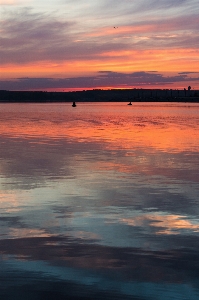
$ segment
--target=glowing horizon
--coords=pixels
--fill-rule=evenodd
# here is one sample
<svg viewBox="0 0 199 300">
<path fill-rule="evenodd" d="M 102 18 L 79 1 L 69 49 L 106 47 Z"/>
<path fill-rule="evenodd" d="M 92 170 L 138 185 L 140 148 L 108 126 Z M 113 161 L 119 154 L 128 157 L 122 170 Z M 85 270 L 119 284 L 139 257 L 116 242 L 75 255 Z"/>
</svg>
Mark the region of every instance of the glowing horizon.
<svg viewBox="0 0 199 300">
<path fill-rule="evenodd" d="M 115 1 L 113 6 L 111 0 L 104 1 L 78 0 L 76 4 L 70 0 L 52 0 L 48 1 L 48 7 L 37 0 L 0 0 L 0 6 L 1 18 L 0 23 L 1 27 L 0 34 L 1 43 L 0 56 L 0 89 L 17 90 L 80 90 L 96 88 L 106 89 L 111 88 L 167 88 L 180 89 L 191 85 L 193 89 L 199 89 L 199 52 L 198 48 L 199 36 L 199 24 L 198 17 L 199 9 L 196 0 L 186 1 L 162 1 L 157 3 L 149 0 L 147 5 L 142 1 Z M 99 74 L 105 72 L 114 73 L 114 79 L 109 77 L 106 82 Z M 135 80 L 134 73 L 142 73 L 142 76 Z M 49 88 L 48 82 L 49 78 L 54 80 Z M 130 83 L 127 76 L 133 77 Z M 24 77 L 29 79 L 24 81 Z"/>
</svg>

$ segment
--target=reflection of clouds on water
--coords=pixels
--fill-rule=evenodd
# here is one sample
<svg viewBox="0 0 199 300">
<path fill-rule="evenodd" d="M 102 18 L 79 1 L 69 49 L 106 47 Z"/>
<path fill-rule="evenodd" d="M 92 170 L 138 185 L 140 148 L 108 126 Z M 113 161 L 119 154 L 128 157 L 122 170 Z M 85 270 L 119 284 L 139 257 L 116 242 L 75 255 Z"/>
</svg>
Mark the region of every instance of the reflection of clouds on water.
<svg viewBox="0 0 199 300">
<path fill-rule="evenodd" d="M 152 213 L 154 214 L 147 214 L 135 216 L 131 219 L 132 218 L 126 218 L 119 220 L 122 222 L 128 225 L 132 226 L 145 227 L 149 228 L 150 227 L 157 227 L 157 229 L 156 233 L 159 234 L 180 234 L 185 230 L 191 231 L 195 233 L 199 232 L 199 221 L 197 220 L 188 220 L 185 216 L 175 215 L 171 215 Z"/>
<path fill-rule="evenodd" d="M 15 211 L 19 211 L 21 209 L 18 207 L 19 203 L 16 194 L 9 191 L 4 190 L 3 193 L 1 190 L 0 193 L 0 205 L 1 209 L 7 210 L 6 211 L 7 213 L 11 213 Z M 2 185 L 3 187 L 3 184 Z"/>
<path fill-rule="evenodd" d="M 199 275 L 197 262 L 199 258 L 197 249 L 191 249 L 191 243 L 190 239 L 186 238 L 187 247 L 179 251 L 179 248 L 168 250 L 154 251 L 149 249 L 145 249 L 128 247 L 109 247 L 91 243 L 87 240 L 68 237 L 60 237 L 36 237 L 4 240 L 0 241 L 0 247 L 4 254 L 4 260 L 10 268 L 18 269 L 17 277 L 26 269 L 31 273 L 35 270 L 37 273 L 36 278 L 41 277 L 50 279 L 53 274 L 57 276 L 57 281 L 65 280 L 65 283 L 75 281 L 79 283 L 85 279 L 90 279 L 87 283 L 94 284 L 94 289 L 97 283 L 103 282 L 99 288 L 103 290 L 112 290 L 106 283 L 112 280 L 122 288 L 118 294 L 122 294 L 127 283 L 131 284 L 138 283 L 147 283 L 156 284 L 163 294 L 175 284 L 182 288 L 182 285 L 188 283 L 191 291 L 198 296 L 198 291 L 197 284 L 199 280 L 198 273 Z M 197 237 L 193 239 L 192 244 L 198 245 L 199 241 Z M 112 287 L 114 291 L 118 291 L 114 283 Z M 48 269 L 43 265 L 43 261 L 47 263 Z M 153 287 L 149 294 L 155 292 Z M 21 265 L 21 258 L 23 258 L 23 265 Z M 30 273 L 26 280 L 31 277 Z M 62 269 L 57 271 L 57 267 Z M 75 272 L 75 277 L 71 274 Z M 18 279 L 15 280 L 17 285 Z M 162 300 L 160 292 L 159 296 Z M 133 296 L 134 292 L 131 291 Z"/>
<path fill-rule="evenodd" d="M 74 231 L 76 232 L 72 232 L 72 236 L 75 238 L 84 240 L 84 241 L 88 240 L 88 242 L 92 242 L 90 241 L 96 242 L 100 240 L 102 238 L 99 236 L 100 235 L 92 232 L 82 231 Z M 70 232 L 69 233 L 70 235 Z"/>
<path fill-rule="evenodd" d="M 162 211 L 166 215 L 170 216 L 179 214 L 194 218 L 198 212 L 198 206 L 196 201 L 198 192 L 195 161 L 197 156 L 178 154 L 172 155 L 168 153 L 148 153 L 142 149 L 126 154 L 125 150 L 116 150 L 103 149 L 96 143 L 67 142 L 63 140 L 56 140 L 56 143 L 35 143 L 33 151 L 28 141 L 23 139 L 18 140 L 8 139 L 9 151 L 5 148 L 0 150 L 4 158 L 1 170 L 4 175 L 2 187 L 13 188 L 15 203 L 11 201 L 12 197 L 3 197 L 4 212 L 9 206 L 13 213 L 13 203 L 17 210 L 22 210 L 21 215 L 27 223 L 27 232 L 36 225 L 44 229 L 49 234 L 55 234 L 77 236 L 80 231 L 84 237 L 92 233 L 95 240 L 99 236 L 102 244 L 132 246 L 144 247 L 143 238 L 145 231 L 154 235 L 158 233 L 183 234 L 185 230 L 195 231 L 192 222 L 188 218 L 182 229 L 178 228 L 179 219 L 167 219 L 152 222 L 152 218 L 158 211 Z M 124 226 L 115 224 L 120 220 L 132 220 L 128 216 L 128 210 L 135 211 L 134 227 L 135 237 L 129 239 L 129 229 Z M 147 220 L 146 215 L 140 217 L 136 216 L 140 210 L 154 211 Z M 174 162 L 167 167 L 167 162 L 171 156 Z M 23 232 L 17 228 L 15 232 L 24 236 Z M 188 156 L 189 164 L 182 165 Z M 193 166 L 192 173 L 184 171 L 189 170 Z M 39 211 L 31 208 L 36 205 Z M 45 204 L 49 205 L 47 214 Z M 9 234 L 15 233 L 13 227 Z M 173 227 L 168 227 L 173 220 Z M 145 240 L 152 240 L 149 235 Z M 117 213 L 113 210 L 117 206 Z M 38 236 L 44 232 L 38 232 Z M 12 162 L 7 165 L 7 161 Z M 24 205 L 20 209 L 19 205 Z"/>
<path fill-rule="evenodd" d="M 13 177 L 13 184 L 16 188 L 18 183 L 19 188 L 29 188 L 27 187 L 33 188 L 45 184 L 46 179 L 53 177 L 58 178 L 64 175 L 71 176 L 70 169 L 66 167 L 70 164 L 70 159 L 67 159 L 69 151 L 72 155 L 72 150 L 65 148 L 59 150 L 59 147 L 53 147 L 53 145 L 45 144 L 40 144 L 40 141 L 37 142 L 33 148 L 31 143 L 29 143 L 29 140 L 23 139 L 14 139 L 6 138 L 4 144 L 5 146 L 1 148 L 1 156 L 3 159 L 1 163 L 1 167 L 2 173 L 6 178 Z"/>
<path fill-rule="evenodd" d="M 1 263 L 1 269 L 4 273 L 3 276 L 5 280 L 4 289 L 9 296 L 12 297 L 16 288 L 22 286 L 24 290 L 26 284 L 28 283 L 28 291 L 31 295 L 35 295 L 35 299 L 42 295 L 46 299 L 54 299 L 58 296 L 61 299 L 66 299 L 66 297 L 70 297 L 70 299 L 81 299 L 85 295 L 87 299 L 120 299 L 124 300 L 137 299 L 149 299 L 166 300 L 172 297 L 183 300 L 191 299 L 196 300 L 198 299 L 198 291 L 196 287 L 183 282 L 179 284 L 178 281 L 174 282 L 169 281 L 165 283 L 151 281 L 151 282 L 135 280 L 125 282 L 124 278 L 118 278 L 116 274 L 113 278 L 109 275 L 101 273 L 97 274 L 91 271 L 68 267 L 64 268 L 60 266 L 49 266 L 46 262 L 34 261 L 24 262 L 24 257 L 22 257 L 21 261 L 12 259 L 8 262 Z M 15 276 L 16 272 L 20 275 L 16 280 Z M 9 275 L 5 271 L 9 270 Z M 21 292 L 22 297 L 25 293 Z M 156 274 L 156 276 L 160 275 L 162 274 Z"/>
<path fill-rule="evenodd" d="M 120 111 L 121 104 L 117 104 L 116 113 L 110 114 L 110 105 L 94 105 L 94 115 L 90 112 L 91 108 L 78 105 L 78 110 L 69 114 L 65 110 L 48 114 L 49 105 L 41 107 L 48 110 L 32 117 L 29 126 L 24 126 L 29 119 L 24 108 L 23 115 L 19 128 L 11 122 L 13 128 L 9 128 L 9 119 L 3 129 L 8 133 L 0 136 L 0 160 L 1 180 L 0 203 L 1 211 L 0 224 L 1 228 L 0 251 L 6 256 L 27 257 L 39 265 L 42 260 L 48 262 L 49 266 L 63 266 L 63 272 L 68 272 L 68 281 L 72 277 L 69 267 L 83 271 L 89 270 L 92 282 L 93 271 L 108 283 L 107 275 L 114 279 L 156 283 L 175 282 L 198 282 L 198 250 L 199 244 L 198 233 L 199 229 L 198 184 L 198 142 L 195 138 L 195 130 L 185 130 L 185 139 L 181 142 L 186 124 L 180 129 L 182 119 L 178 116 L 175 127 L 169 123 L 169 130 L 164 135 L 162 119 L 154 116 L 150 122 L 151 107 L 147 108 L 147 119 L 145 108 L 142 104 L 137 112 L 128 112 L 125 120 L 126 106 Z M 137 124 L 131 124 L 136 120 L 144 120 L 145 127 L 138 128 Z M 127 295 L 128 286 L 123 284 L 123 295 Z M 188 133 L 190 144 L 185 144 Z M 75 283 L 80 284 L 83 274 Z M 140 119 L 131 114 L 141 114 Z M 154 285 L 152 289 L 157 293 L 157 289 Z M 179 140 L 175 145 L 174 137 Z M 134 295 L 130 287 L 130 294 Z M 38 121 L 41 116 L 42 122 Z"/>
<path fill-rule="evenodd" d="M 46 230 L 39 229 L 29 228 L 10 228 L 9 232 L 9 236 L 16 239 L 19 238 L 24 238 L 29 237 L 27 238 L 38 237 L 47 237 L 51 235 L 44 231 Z"/>
<path fill-rule="evenodd" d="M 7 210 L 5 216 L 1 217 L 0 216 L 1 235 L 0 239 L 6 239 L 4 238 L 11 239 L 25 238 L 40 237 L 47 237 L 52 235 L 52 233 L 49 234 L 48 229 L 42 228 L 35 228 L 38 227 L 38 224 L 34 223 L 32 228 L 31 221 L 29 221 L 24 218 L 25 212 L 23 211 L 20 217 L 20 212 L 18 211 L 17 210 L 18 216 L 14 216 L 15 213 L 16 215 L 16 211 L 11 211 L 12 215 L 5 217 L 8 213 L 8 211 Z"/>
</svg>

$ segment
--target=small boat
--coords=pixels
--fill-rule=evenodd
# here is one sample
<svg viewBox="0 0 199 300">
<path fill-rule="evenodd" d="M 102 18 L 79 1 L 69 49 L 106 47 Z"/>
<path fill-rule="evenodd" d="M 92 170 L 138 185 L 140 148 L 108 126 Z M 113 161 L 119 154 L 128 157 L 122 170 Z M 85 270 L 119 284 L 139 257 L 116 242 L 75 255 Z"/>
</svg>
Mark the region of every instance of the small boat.
<svg viewBox="0 0 199 300">
<path fill-rule="evenodd" d="M 132 105 L 132 103 L 130 102 L 126 105 Z"/>
<path fill-rule="evenodd" d="M 72 107 L 76 107 L 76 103 L 74 102 L 73 101 Z"/>
</svg>

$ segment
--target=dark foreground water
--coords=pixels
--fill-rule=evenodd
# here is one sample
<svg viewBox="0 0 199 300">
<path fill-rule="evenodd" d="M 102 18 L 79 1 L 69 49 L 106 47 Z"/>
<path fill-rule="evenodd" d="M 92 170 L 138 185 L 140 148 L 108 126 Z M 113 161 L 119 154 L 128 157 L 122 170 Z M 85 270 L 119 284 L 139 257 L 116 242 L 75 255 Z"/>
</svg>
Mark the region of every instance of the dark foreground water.
<svg viewBox="0 0 199 300">
<path fill-rule="evenodd" d="M 186 300 L 199 300 L 199 104 L 138 103 L 128 106 L 124 103 L 99 104 L 81 103 L 75 109 L 69 104 L 0 104 L 0 299 L 28 300 L 37 299 L 83 299 Z"/>
</svg>

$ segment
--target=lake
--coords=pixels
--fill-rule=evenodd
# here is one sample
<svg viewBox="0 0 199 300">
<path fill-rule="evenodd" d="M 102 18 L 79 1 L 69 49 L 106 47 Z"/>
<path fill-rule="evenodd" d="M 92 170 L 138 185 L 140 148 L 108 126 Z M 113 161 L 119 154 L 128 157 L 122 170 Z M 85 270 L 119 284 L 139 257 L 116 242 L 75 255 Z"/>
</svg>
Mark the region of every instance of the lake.
<svg viewBox="0 0 199 300">
<path fill-rule="evenodd" d="M 0 279 L 0 299 L 43 299 L 85 299 L 182 300 L 199 300 L 199 104 L 181 103 L 133 103 L 132 107 L 124 103 L 78 103 L 75 108 L 69 103 L 63 104 L 0 104 Z"/>
</svg>

